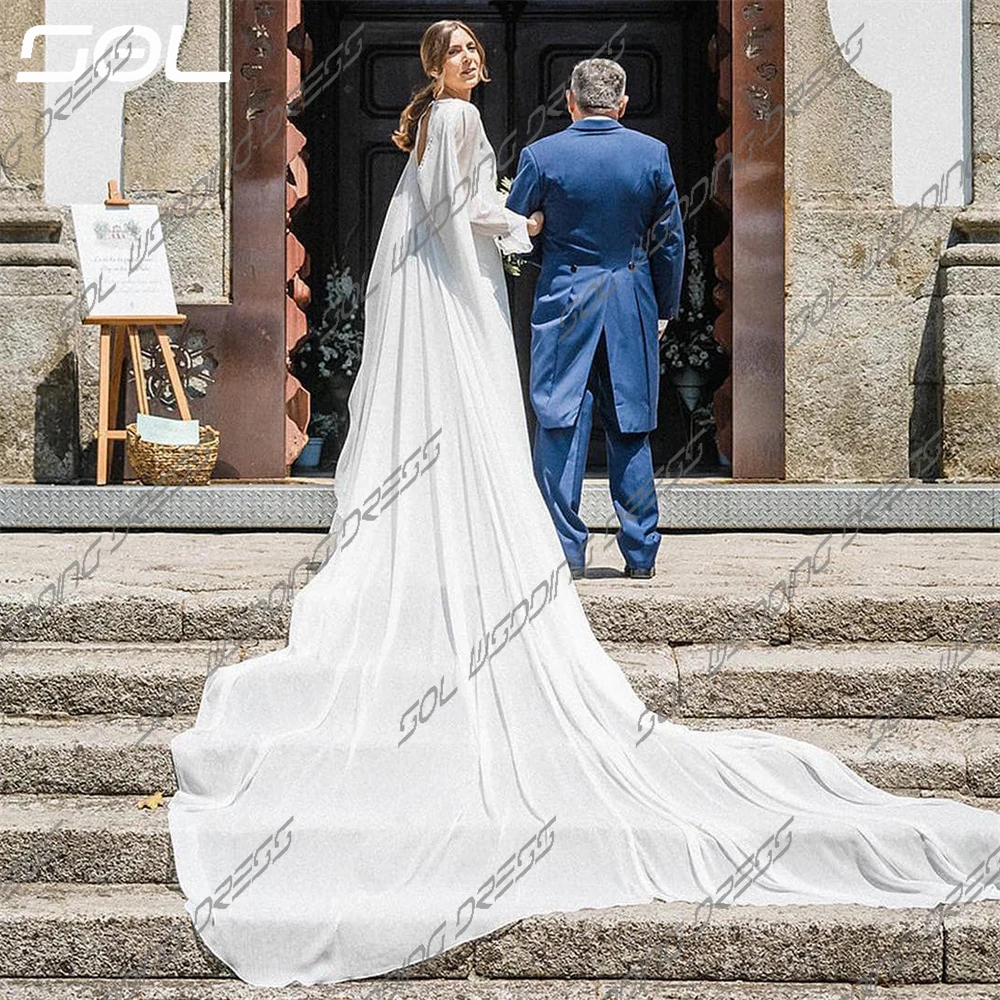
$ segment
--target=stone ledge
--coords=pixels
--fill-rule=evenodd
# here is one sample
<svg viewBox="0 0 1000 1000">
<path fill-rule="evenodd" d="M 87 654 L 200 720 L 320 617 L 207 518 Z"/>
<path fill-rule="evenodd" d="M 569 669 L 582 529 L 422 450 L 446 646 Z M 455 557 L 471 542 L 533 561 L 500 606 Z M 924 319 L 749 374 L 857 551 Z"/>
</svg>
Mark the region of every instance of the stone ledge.
<svg viewBox="0 0 1000 1000">
<path fill-rule="evenodd" d="M 57 266 L 78 267 L 78 259 L 74 248 L 68 244 L 56 243 L 20 243 L 0 243 L 0 267 L 21 266 Z"/>
<path fill-rule="evenodd" d="M 76 266 L 39 264 L 30 265 L 8 265 L 4 270 L 0 298 L 29 297 L 35 299 L 45 296 L 78 296 L 80 285 L 79 272 Z M 46 321 L 47 333 L 54 325 L 50 321 Z M 37 303 L 32 303 L 32 307 L 37 307 Z"/>
<path fill-rule="evenodd" d="M 993 268 L 953 264 L 938 272 L 941 276 L 940 291 L 941 296 L 961 296 L 965 297 L 1000 296 L 1000 268 Z"/>
<path fill-rule="evenodd" d="M 972 643 L 962 650 L 950 644 L 898 642 L 766 645 L 734 642 L 726 647 L 706 644 L 678 645 L 605 641 L 605 650 L 621 667 L 644 704 L 679 721 L 717 718 L 880 719 L 1000 718 L 1000 645 Z M 207 670 L 285 647 L 285 639 L 224 641 L 89 643 L 16 642 L 0 654 L 0 714 L 13 716 L 66 717 L 96 715 L 161 717 L 197 713 Z M 709 667 L 721 651 L 728 654 L 722 669 L 714 673 Z"/>
<path fill-rule="evenodd" d="M 777 982 L 847 982 L 882 977 L 910 983 L 941 982 L 945 944 L 939 916 L 928 910 L 840 905 L 717 906 L 710 921 L 699 929 L 696 903 L 653 903 L 532 916 L 414 967 L 414 977 L 464 978 L 472 974 L 480 980 L 539 979 L 619 979 L 639 969 L 653 979 Z M 178 889 L 150 885 L 96 886 L 48 884 L 18 887 L 11 906 L 0 913 L 0 975 L 8 977 L 86 976 L 121 977 L 140 969 L 149 977 L 231 976 L 230 971 L 197 940 Z M 968 903 L 947 918 L 955 927 L 948 968 L 950 982 L 995 982 L 994 956 L 977 954 L 973 936 L 992 941 L 1000 916 L 1000 900 Z M 650 955 L 666 947 L 670 958 Z"/>
<path fill-rule="evenodd" d="M 4 795 L 147 795 L 158 790 L 168 795 L 176 792 L 176 778 L 170 750 L 171 738 L 195 725 L 193 715 L 179 715 L 165 718 L 88 716 L 59 719 L 7 717 L 0 729 L 0 792 Z M 870 719 L 702 718 L 677 719 L 662 725 L 682 724 L 691 730 L 712 731 L 746 729 L 773 733 L 818 746 L 837 757 L 868 781 L 888 791 L 915 788 L 993 798 L 1000 796 L 1000 719 L 956 720 L 899 719 L 899 727 L 876 744 Z M 659 725 L 651 711 L 641 726 L 644 733 Z M 639 732 L 639 717 L 629 723 L 631 734 Z M 646 750 L 640 741 L 633 752 L 642 754 Z"/>
<path fill-rule="evenodd" d="M 232 979 L 224 980 L 206 978 L 169 980 L 131 977 L 127 981 L 110 979 L 0 979 L 0 995 L 6 1000 L 110 1000 L 123 995 L 141 1000 L 863 1000 L 996 1000 L 997 993 L 994 985 L 958 984 L 930 984 L 884 987 L 871 985 L 870 981 L 830 983 L 749 983 L 735 980 L 713 981 L 660 981 L 648 979 L 521 979 L 468 981 L 395 979 L 375 993 L 372 981 L 277 988 L 254 987 Z"/>
<path fill-rule="evenodd" d="M 173 884 L 177 883 L 168 825 L 169 797 L 158 810 L 137 809 L 138 797 L 126 795 L 47 795 L 12 793 L 3 796 L 3 814 L 0 818 L 0 870 L 3 881 L 31 884 L 71 882 L 79 884 Z M 921 789 L 894 789 L 894 794 L 917 798 L 944 798 L 1000 813 L 1000 798 L 979 797 L 943 789 L 932 795 Z"/>
<path fill-rule="evenodd" d="M 995 243 L 1000 242 L 1000 214 L 995 207 L 981 206 L 974 206 L 968 207 L 957 213 L 953 220 L 954 227 L 972 242 L 981 243 Z"/>
<path fill-rule="evenodd" d="M 58 243 L 63 229 L 64 217 L 58 208 L 50 205 L 14 204 L 0 201 L 0 243 Z"/>
<path fill-rule="evenodd" d="M 1000 243 L 966 243 L 955 245 L 946 249 L 941 255 L 939 265 L 943 268 L 959 265 L 964 266 L 995 266 L 1000 264 Z"/>
</svg>

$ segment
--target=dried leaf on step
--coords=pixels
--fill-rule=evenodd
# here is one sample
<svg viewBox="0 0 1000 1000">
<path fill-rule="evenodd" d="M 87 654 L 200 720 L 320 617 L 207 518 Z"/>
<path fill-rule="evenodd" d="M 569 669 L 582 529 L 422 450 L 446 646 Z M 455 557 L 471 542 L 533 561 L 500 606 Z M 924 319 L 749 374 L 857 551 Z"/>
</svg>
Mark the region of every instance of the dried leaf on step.
<svg viewBox="0 0 1000 1000">
<path fill-rule="evenodd" d="M 154 810 L 159 807 L 163 801 L 163 792 L 157 792 L 143 799 L 139 800 L 137 807 L 138 809 L 147 808 Z"/>
</svg>

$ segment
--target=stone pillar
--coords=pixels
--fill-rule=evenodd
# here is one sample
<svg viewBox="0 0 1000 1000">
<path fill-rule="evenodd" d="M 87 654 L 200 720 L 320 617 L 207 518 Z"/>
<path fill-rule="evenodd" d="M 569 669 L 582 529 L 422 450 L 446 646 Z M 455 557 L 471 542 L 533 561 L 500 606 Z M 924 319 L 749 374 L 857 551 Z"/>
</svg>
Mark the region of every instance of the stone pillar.
<svg viewBox="0 0 1000 1000">
<path fill-rule="evenodd" d="M 76 347 L 80 326 L 75 314 L 79 283 L 73 246 L 61 241 L 64 217 L 56 207 L 26 202 L 0 202 L 0 360 L 0 478 L 6 481 L 57 483 L 74 481 L 78 474 L 79 453 L 77 406 L 78 389 Z"/>
<path fill-rule="evenodd" d="M 969 208 L 958 214 L 953 223 L 961 241 L 947 249 L 941 256 L 943 296 L 942 357 L 943 400 L 942 405 L 943 442 L 942 473 L 947 480 L 1000 480 L 1000 206 Z"/>
</svg>

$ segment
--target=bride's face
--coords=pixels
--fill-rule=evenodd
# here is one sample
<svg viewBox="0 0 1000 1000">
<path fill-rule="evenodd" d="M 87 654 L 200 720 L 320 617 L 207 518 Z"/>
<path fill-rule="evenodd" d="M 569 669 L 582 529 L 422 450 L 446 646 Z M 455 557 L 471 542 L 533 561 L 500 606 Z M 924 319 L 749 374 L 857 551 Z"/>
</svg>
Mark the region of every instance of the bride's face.
<svg viewBox="0 0 1000 1000">
<path fill-rule="evenodd" d="M 481 59 L 475 42 L 465 30 L 460 28 L 453 31 L 442 69 L 444 84 L 444 95 L 468 98 L 472 90 L 480 81 Z"/>
</svg>

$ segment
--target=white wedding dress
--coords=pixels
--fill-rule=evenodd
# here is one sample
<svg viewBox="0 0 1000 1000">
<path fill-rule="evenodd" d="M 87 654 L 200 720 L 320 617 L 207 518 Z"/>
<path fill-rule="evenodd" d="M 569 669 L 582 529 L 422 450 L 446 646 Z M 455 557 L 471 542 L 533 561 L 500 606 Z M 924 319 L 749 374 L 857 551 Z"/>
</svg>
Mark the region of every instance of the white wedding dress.
<svg viewBox="0 0 1000 1000">
<path fill-rule="evenodd" d="M 836 903 L 928 908 L 946 899 L 999 898 L 1000 816 L 952 800 L 900 797 L 877 788 L 816 745 L 754 730 L 700 731 L 664 721 L 639 742 L 642 703 L 592 633 L 533 476 L 499 245 L 527 250 L 525 220 L 504 208 L 496 189 L 496 162 L 474 105 L 450 98 L 433 104 L 423 161 L 411 153 L 391 201 L 371 272 L 363 360 L 350 400 L 351 426 L 337 472 L 333 555 L 294 599 L 287 647 L 218 669 L 208 677 L 196 724 L 171 742 L 179 789 L 169 806 L 170 833 L 187 910 L 206 945 L 248 983 L 271 986 L 334 982 L 377 975 L 439 953 L 531 914 L 662 900 L 699 902 L 702 922 L 714 905 Z"/>
</svg>

